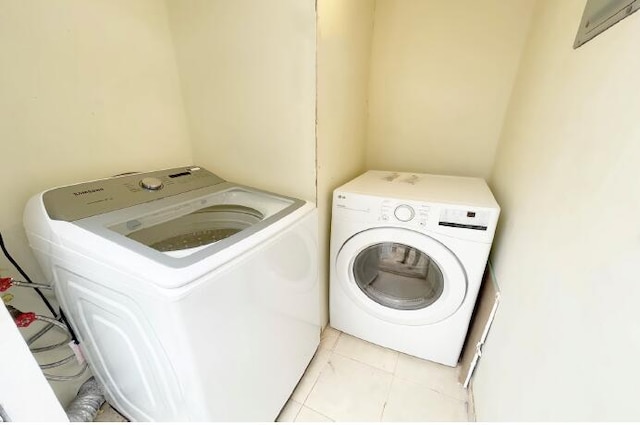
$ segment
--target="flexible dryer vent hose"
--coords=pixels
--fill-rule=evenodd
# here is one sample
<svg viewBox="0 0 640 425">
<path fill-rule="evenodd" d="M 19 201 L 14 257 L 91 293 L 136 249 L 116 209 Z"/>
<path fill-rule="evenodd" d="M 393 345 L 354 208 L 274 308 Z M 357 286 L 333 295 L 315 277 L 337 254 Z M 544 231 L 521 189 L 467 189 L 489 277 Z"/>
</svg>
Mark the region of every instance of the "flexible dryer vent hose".
<svg viewBox="0 0 640 425">
<path fill-rule="evenodd" d="M 66 410 L 69 421 L 74 422 L 93 422 L 101 406 L 105 401 L 102 388 L 95 379 L 94 377 L 91 377 L 81 385 L 76 396 L 69 405 Z"/>
</svg>

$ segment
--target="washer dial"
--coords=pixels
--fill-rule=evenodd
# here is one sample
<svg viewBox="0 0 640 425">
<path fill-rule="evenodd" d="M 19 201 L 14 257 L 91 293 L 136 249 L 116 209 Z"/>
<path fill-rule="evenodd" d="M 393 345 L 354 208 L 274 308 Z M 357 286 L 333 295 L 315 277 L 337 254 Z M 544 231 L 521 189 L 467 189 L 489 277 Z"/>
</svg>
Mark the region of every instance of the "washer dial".
<svg viewBox="0 0 640 425">
<path fill-rule="evenodd" d="M 163 186 L 163 184 L 161 180 L 157 178 L 153 177 L 146 177 L 148 178 L 143 178 L 140 182 L 140 186 L 143 188 L 151 191 L 155 191 L 160 190 Z"/>
<path fill-rule="evenodd" d="M 413 208 L 411 206 L 402 204 L 404 205 L 400 205 L 395 208 L 394 213 L 395 217 L 400 221 L 405 222 L 412 220 L 415 216 L 415 212 Z"/>
</svg>

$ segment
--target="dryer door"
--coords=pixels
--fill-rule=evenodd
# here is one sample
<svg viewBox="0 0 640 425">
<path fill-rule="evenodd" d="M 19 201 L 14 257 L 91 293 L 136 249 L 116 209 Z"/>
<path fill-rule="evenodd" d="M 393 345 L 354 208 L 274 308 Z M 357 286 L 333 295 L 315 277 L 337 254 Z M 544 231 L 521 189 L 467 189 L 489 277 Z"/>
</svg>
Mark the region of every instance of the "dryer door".
<svg viewBox="0 0 640 425">
<path fill-rule="evenodd" d="M 463 302 L 467 288 L 467 278 L 464 269 L 456 256 L 444 245 L 431 237 L 411 230 L 398 228 L 375 228 L 356 234 L 343 245 L 338 254 L 335 264 L 338 278 L 342 287 L 355 303 L 372 315 L 393 323 L 412 325 L 421 325 L 439 322 L 454 313 Z"/>
</svg>

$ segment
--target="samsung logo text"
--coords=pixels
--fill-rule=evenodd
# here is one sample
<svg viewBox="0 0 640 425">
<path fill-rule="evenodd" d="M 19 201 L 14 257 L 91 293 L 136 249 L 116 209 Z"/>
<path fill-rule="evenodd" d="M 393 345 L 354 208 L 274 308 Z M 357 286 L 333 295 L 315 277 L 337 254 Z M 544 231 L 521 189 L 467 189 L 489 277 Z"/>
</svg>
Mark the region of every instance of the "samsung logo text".
<svg viewBox="0 0 640 425">
<path fill-rule="evenodd" d="M 74 195 L 77 196 L 93 193 L 102 191 L 105 189 L 103 188 L 98 188 L 94 189 L 90 189 L 78 192 L 73 192 Z"/>
</svg>

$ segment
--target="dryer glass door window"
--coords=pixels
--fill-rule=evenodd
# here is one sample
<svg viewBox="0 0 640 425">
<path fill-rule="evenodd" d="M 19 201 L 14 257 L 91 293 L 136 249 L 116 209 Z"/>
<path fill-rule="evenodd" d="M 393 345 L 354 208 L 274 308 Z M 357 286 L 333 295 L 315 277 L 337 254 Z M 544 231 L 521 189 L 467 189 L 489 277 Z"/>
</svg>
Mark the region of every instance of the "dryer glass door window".
<svg viewBox="0 0 640 425">
<path fill-rule="evenodd" d="M 357 306 L 373 316 L 392 323 L 412 325 L 421 325 L 433 323 L 443 320 L 455 312 L 463 302 L 467 288 L 467 281 L 465 271 L 456 255 L 439 241 L 425 234 L 408 229 L 389 227 L 369 229 L 355 234 L 342 245 L 335 259 L 335 280 L 332 284 L 337 284 Z"/>
<path fill-rule="evenodd" d="M 400 243 L 382 242 L 368 247 L 360 252 L 356 257 L 353 264 L 353 271 L 355 280 L 358 286 L 370 299 L 383 306 L 399 310 L 416 310 L 425 308 L 437 301 L 444 291 L 444 278 L 441 270 L 432 258 L 417 248 Z"/>
</svg>

